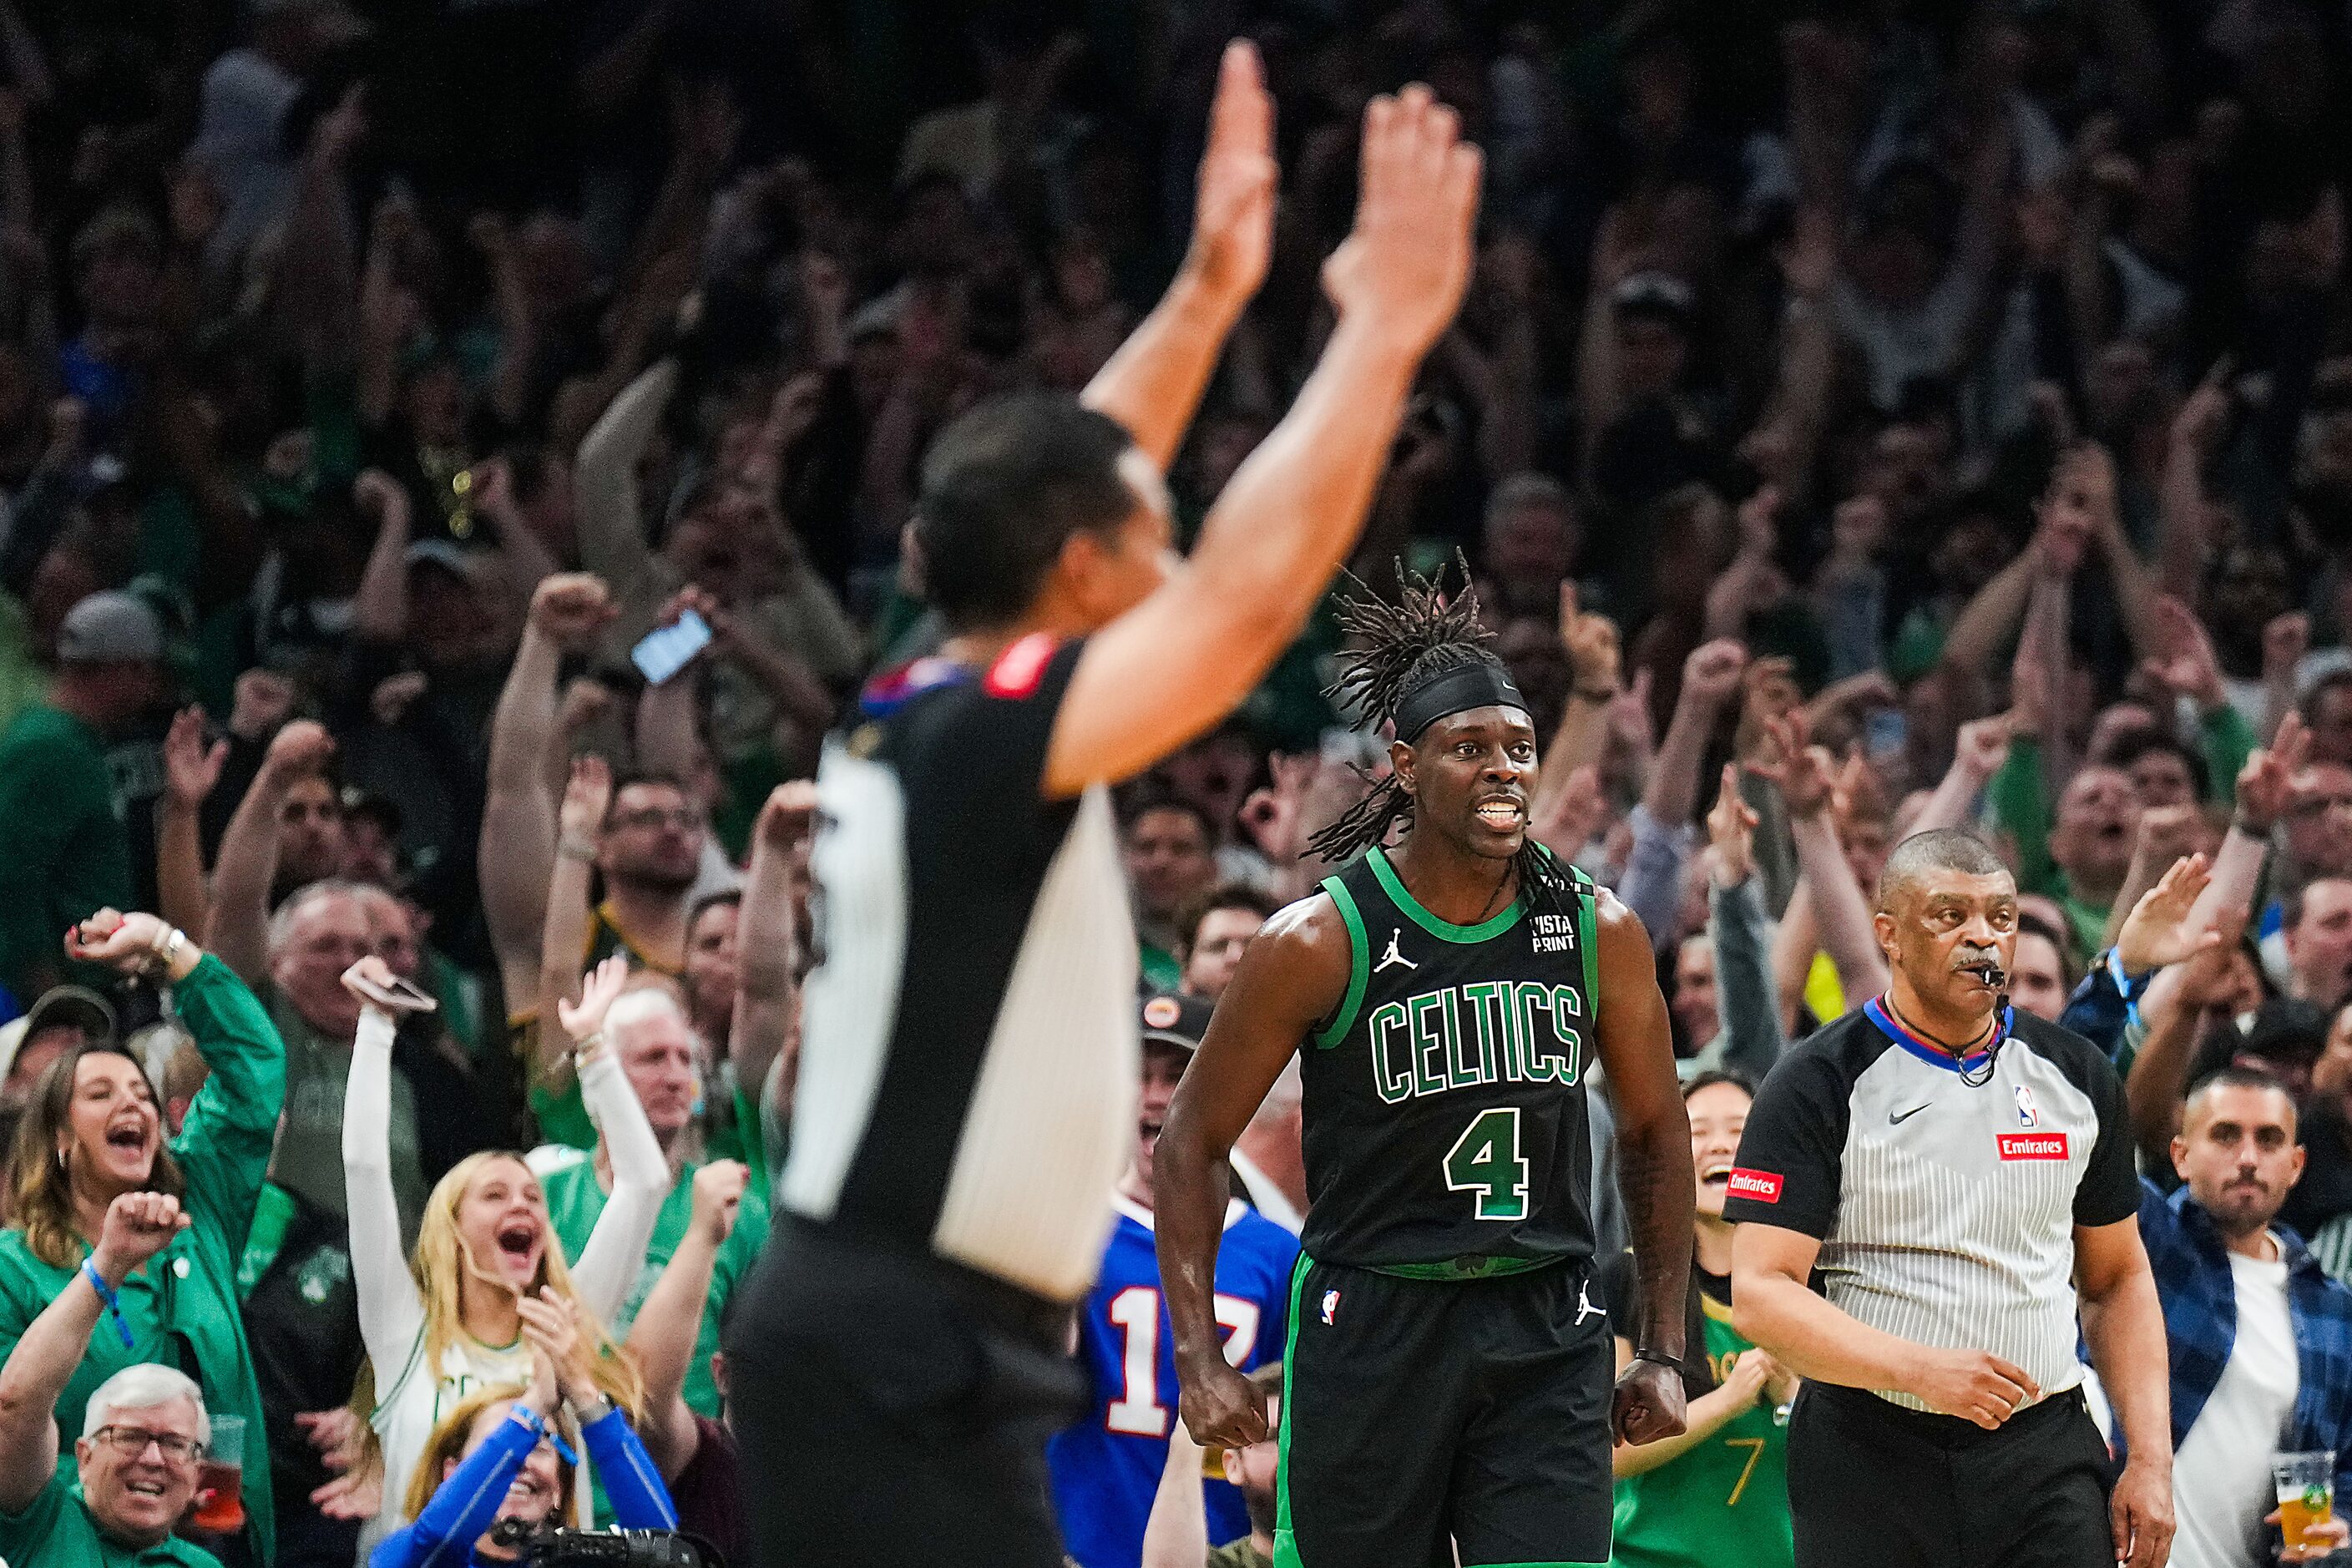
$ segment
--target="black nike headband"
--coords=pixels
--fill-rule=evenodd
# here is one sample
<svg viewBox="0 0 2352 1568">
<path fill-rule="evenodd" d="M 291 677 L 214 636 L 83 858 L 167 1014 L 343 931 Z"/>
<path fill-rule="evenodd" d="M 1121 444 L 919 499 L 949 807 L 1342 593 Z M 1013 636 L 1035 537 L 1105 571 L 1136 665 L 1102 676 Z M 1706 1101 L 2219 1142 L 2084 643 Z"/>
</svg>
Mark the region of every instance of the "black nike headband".
<svg viewBox="0 0 2352 1568">
<path fill-rule="evenodd" d="M 1394 716 L 1395 735 L 1410 745 L 1436 721 L 1465 711 L 1490 706 L 1507 706 L 1528 711 L 1528 705 L 1504 668 L 1480 660 L 1444 671 L 1402 698 Z"/>
</svg>

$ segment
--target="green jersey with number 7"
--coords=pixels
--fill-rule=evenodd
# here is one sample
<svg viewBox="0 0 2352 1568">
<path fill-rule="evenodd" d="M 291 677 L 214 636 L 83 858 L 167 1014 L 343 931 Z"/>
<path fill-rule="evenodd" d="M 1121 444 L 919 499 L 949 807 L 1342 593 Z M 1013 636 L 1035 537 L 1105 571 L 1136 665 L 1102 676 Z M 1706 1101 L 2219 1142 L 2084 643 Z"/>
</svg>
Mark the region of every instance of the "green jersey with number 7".
<svg viewBox="0 0 2352 1568">
<path fill-rule="evenodd" d="M 1318 1260 L 1412 1277 L 1472 1278 L 1591 1255 L 1591 1154 L 1584 1094 L 1596 990 L 1593 886 L 1578 869 L 1562 866 L 1573 891 L 1556 901 L 1521 897 L 1483 924 L 1456 926 L 1422 908 L 1381 847 L 1374 847 L 1323 883 L 1351 938 L 1352 969 L 1345 996 L 1301 1050 L 1305 1160 L 1311 1203 L 1302 1245 Z"/>
</svg>

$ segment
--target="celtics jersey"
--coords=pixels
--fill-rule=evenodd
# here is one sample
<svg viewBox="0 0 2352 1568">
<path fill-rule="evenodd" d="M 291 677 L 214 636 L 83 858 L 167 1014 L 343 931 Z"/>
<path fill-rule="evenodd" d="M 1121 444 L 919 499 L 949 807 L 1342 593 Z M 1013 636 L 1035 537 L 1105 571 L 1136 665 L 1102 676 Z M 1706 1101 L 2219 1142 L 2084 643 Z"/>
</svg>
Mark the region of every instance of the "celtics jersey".
<svg viewBox="0 0 2352 1568">
<path fill-rule="evenodd" d="M 1432 1277 L 1476 1277 L 1591 1254 L 1590 1149 L 1584 1097 L 1596 988 L 1592 885 L 1570 867 L 1574 890 L 1554 909 L 1531 908 L 1527 890 L 1508 910 L 1475 926 L 1457 926 L 1429 912 L 1414 900 L 1383 850 L 1376 847 L 1322 884 L 1347 926 L 1353 953 L 1349 984 L 1337 1010 L 1302 1047 L 1304 1148 L 1310 1202 L 1302 1247 L 1318 1261 Z"/>
<path fill-rule="evenodd" d="M 1612 1568 L 1704 1568 L 1734 1562 L 1743 1568 L 1790 1568 L 1793 1562 L 1792 1527 L 1787 1490 L 1787 1427 L 1768 1396 L 1676 1458 L 1654 1469 L 1616 1479 Z M 1717 1385 L 1728 1378 L 1737 1356 L 1754 1347 L 1730 1326 L 1731 1309 L 1715 1289 L 1700 1293 L 1705 1351 Z M 1718 1289 L 1727 1297 L 1728 1280 Z"/>
</svg>

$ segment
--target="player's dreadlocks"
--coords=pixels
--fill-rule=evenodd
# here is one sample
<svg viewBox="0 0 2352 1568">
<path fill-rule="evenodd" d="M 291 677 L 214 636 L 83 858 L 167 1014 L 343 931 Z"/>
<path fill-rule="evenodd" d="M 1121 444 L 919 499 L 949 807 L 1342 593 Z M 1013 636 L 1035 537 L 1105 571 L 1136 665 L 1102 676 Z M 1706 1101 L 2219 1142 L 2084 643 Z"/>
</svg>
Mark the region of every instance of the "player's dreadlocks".
<svg viewBox="0 0 2352 1568">
<path fill-rule="evenodd" d="M 1367 724 L 1394 723 L 1396 737 L 1411 744 L 1437 719 L 1476 707 L 1498 704 L 1527 707 L 1503 663 L 1486 647 L 1495 637 L 1478 623 L 1478 601 L 1458 554 L 1464 583 L 1461 594 L 1447 598 L 1444 570 L 1426 577 L 1398 565 L 1399 598 L 1391 605 L 1349 574 L 1359 594 L 1338 597 L 1340 626 L 1365 645 L 1325 693 L 1338 704 L 1355 707 Z M 1308 842 L 1328 862 L 1345 861 L 1385 840 L 1393 826 L 1412 816 L 1412 800 L 1392 773 Z M 1522 894 L 1537 904 L 1556 908 L 1570 889 L 1566 876 L 1530 835 L 1514 858 Z"/>
</svg>

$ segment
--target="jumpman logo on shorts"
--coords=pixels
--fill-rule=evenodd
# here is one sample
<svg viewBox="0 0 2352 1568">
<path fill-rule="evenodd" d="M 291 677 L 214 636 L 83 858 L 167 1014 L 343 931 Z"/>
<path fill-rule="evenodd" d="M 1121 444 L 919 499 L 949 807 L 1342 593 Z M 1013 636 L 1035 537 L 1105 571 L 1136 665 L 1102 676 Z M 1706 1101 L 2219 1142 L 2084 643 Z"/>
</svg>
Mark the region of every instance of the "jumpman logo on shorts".
<svg viewBox="0 0 2352 1568">
<path fill-rule="evenodd" d="M 1589 1280 L 1580 1282 L 1577 1315 L 1574 1322 L 1580 1324 L 1588 1316 L 1604 1315 L 1601 1309 L 1594 1307 L 1589 1300 Z"/>
<path fill-rule="evenodd" d="M 1419 964 L 1402 954 L 1400 947 L 1401 928 L 1392 928 L 1391 938 L 1382 957 L 1374 968 L 1373 973 L 1381 973 L 1392 966 L 1401 966 L 1408 970 L 1417 970 Z"/>
</svg>

